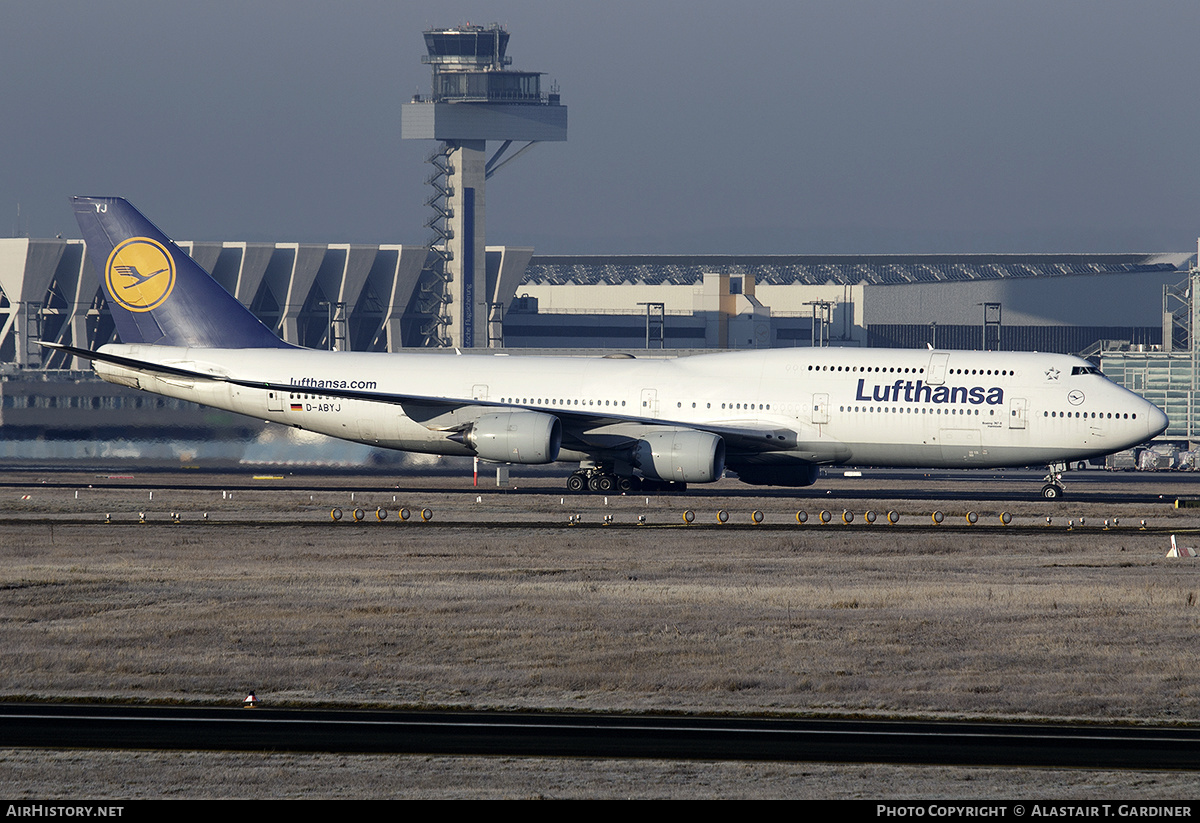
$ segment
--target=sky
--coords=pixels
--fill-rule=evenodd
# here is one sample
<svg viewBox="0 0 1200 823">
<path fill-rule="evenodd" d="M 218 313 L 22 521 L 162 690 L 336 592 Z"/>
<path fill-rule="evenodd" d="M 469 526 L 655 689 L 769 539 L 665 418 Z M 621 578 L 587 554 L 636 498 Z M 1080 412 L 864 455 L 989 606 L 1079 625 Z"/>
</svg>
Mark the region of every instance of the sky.
<svg viewBox="0 0 1200 823">
<path fill-rule="evenodd" d="M 498 22 L 508 28 L 513 69 L 544 72 L 569 108 L 569 141 L 537 145 L 487 183 L 487 242 L 532 246 L 541 254 L 715 254 L 1129 252 L 1194 250 L 1200 231 L 1200 69 L 1200 4 L 1192 0 L 829 0 L 499 2 L 325 0 L 0 0 L 0 236 L 79 237 L 67 199 L 72 194 L 126 196 L 168 234 L 178 239 L 425 244 L 430 141 L 400 140 L 401 105 L 431 85 L 421 32 L 427 28 Z"/>
</svg>

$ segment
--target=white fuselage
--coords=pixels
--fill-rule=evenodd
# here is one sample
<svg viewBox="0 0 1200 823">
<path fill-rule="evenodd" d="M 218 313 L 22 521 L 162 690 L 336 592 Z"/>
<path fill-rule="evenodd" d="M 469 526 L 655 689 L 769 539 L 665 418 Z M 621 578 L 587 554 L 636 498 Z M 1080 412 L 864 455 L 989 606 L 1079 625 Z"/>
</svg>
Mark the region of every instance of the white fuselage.
<svg viewBox="0 0 1200 823">
<path fill-rule="evenodd" d="M 459 417 L 426 415 L 419 423 L 400 406 L 412 398 L 438 400 L 463 408 L 506 407 L 559 415 L 566 421 L 593 418 L 639 426 L 665 426 L 717 431 L 725 428 L 765 431 L 761 453 L 750 437 L 730 446 L 729 466 L 769 453 L 772 462 L 937 467 L 998 467 L 1056 463 L 1113 453 L 1150 439 L 1166 427 L 1166 416 L 1149 402 L 1104 378 L 1086 360 L 1058 354 L 870 349 L 780 349 L 711 354 L 661 360 L 522 356 L 328 352 L 298 349 L 191 349 L 142 345 L 108 345 L 101 352 L 273 387 L 244 387 L 224 381 L 158 376 L 98 361 L 95 370 L 107 380 L 349 440 L 416 452 L 470 455 L 470 447 L 447 436 Z M 329 396 L 329 390 L 406 398 L 396 402 Z M 577 446 L 563 449 L 560 460 L 583 460 L 595 455 Z"/>
</svg>

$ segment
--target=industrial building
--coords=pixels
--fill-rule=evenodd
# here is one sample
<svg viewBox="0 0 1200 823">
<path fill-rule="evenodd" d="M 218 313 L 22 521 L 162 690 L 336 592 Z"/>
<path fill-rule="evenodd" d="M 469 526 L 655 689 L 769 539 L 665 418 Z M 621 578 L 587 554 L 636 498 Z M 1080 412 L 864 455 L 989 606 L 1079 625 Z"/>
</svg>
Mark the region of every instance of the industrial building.
<svg viewBox="0 0 1200 823">
<path fill-rule="evenodd" d="M 1098 348 L 1097 354 L 1101 370 L 1112 380 L 1140 394 L 1166 412 L 1171 424 L 1153 449 L 1137 454 L 1138 468 L 1200 470 L 1200 331 L 1200 265 L 1194 265 L 1176 285 L 1164 288 L 1162 305 L 1163 325 L 1160 345 L 1137 346 L 1115 341 L 1105 341 Z"/>
<path fill-rule="evenodd" d="M 862 256 L 536 256 L 531 248 L 486 247 L 479 288 L 498 309 L 476 348 L 541 349 L 725 349 L 824 345 L 919 348 L 1034 350 L 1094 354 L 1114 340 L 1144 351 L 1164 347 L 1164 323 L 1169 324 L 1167 351 L 1184 349 L 1192 316 L 1177 286 L 1187 278 L 1192 257 L 1185 253 L 1068 255 Z M 358 351 L 399 351 L 429 318 L 421 309 L 421 278 L 431 254 L 424 246 L 183 241 L 179 244 L 284 340 L 301 346 Z M 0 238 L 0 361 L 24 369 L 68 369 L 79 365 L 36 344 L 41 340 L 93 348 L 116 339 L 98 281 L 80 240 Z"/>
</svg>

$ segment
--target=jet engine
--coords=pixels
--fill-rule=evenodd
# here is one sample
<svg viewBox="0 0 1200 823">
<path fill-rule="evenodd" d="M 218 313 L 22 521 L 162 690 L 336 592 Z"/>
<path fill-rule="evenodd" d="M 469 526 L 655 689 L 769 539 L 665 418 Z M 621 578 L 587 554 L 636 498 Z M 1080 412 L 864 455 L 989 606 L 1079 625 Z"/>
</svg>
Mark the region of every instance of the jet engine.
<svg viewBox="0 0 1200 823">
<path fill-rule="evenodd" d="M 558 456 L 562 438 L 560 421 L 556 416 L 530 411 L 518 411 L 483 415 L 472 423 L 464 436 L 466 443 L 473 448 L 479 457 L 490 461 L 525 464 L 544 464 L 554 462 Z"/>
<path fill-rule="evenodd" d="M 819 467 L 813 463 L 787 466 L 771 465 L 741 465 L 734 468 L 740 480 L 748 484 L 757 485 L 792 486 L 797 487 L 809 486 L 815 483 L 819 476 Z"/>
<path fill-rule="evenodd" d="M 647 477 L 663 480 L 685 482 L 714 482 L 722 476 L 724 469 L 725 450 L 723 441 L 718 435 L 687 429 L 667 429 L 652 432 L 642 436 L 635 445 L 632 461 Z"/>
</svg>

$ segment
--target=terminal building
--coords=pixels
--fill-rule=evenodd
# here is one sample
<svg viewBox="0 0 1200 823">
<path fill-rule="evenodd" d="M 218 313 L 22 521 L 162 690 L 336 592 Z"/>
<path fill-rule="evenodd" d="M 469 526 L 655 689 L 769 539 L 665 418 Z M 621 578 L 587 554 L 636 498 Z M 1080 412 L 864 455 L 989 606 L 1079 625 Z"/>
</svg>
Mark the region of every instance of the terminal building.
<svg viewBox="0 0 1200 823">
<path fill-rule="evenodd" d="M 824 346 L 1029 350 L 1095 355 L 1118 344 L 1136 351 L 1180 351 L 1189 345 L 1193 314 L 1188 289 L 1194 256 L 1186 253 L 1039 255 L 538 256 L 528 247 L 488 246 L 477 282 L 497 309 L 484 337 L 472 348 L 642 350 L 692 350 Z M 181 247 L 285 341 L 306 347 L 362 351 L 402 351 L 428 320 L 420 284 L 432 254 L 425 246 L 181 241 Z M 19 369 L 71 369 L 79 366 L 63 354 L 42 349 L 39 340 L 93 348 L 116 339 L 99 284 L 81 240 L 0 238 L 0 364 Z"/>
</svg>

